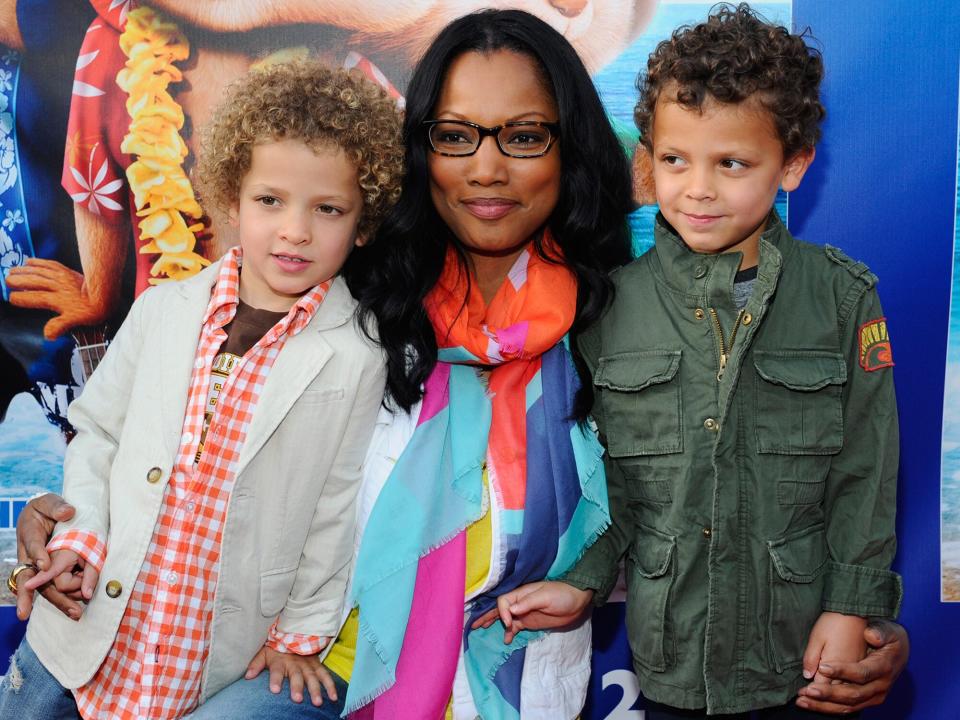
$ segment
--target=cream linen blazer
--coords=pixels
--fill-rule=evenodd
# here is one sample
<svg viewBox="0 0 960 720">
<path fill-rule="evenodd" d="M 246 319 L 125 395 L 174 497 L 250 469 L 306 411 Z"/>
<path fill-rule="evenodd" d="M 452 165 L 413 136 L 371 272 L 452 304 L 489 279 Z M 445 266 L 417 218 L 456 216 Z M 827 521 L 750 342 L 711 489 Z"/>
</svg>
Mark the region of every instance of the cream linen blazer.
<svg viewBox="0 0 960 720">
<path fill-rule="evenodd" d="M 282 631 L 323 636 L 336 635 L 352 566 L 356 494 L 361 478 L 361 467 L 384 393 L 385 373 L 382 353 L 358 329 L 354 316 L 355 303 L 342 279 L 337 277 L 312 322 L 297 335 L 288 338 L 268 376 L 256 406 L 238 462 L 235 485 L 229 500 L 209 641 L 209 652 L 201 688 L 201 701 L 241 676 L 276 618 Z M 64 497 L 78 509 L 73 520 L 58 526 L 54 534 L 76 527 L 106 537 L 107 555 L 95 594 L 77 623 L 38 596 L 26 637 L 45 667 L 68 689 L 88 683 L 108 653 L 146 555 L 178 449 L 201 324 L 219 268 L 219 262 L 185 282 L 160 285 L 138 297 L 102 362 L 68 412 L 78 434 L 68 447 L 64 465 Z M 120 583 L 120 595 L 111 598 L 105 590 L 109 581 Z"/>
</svg>

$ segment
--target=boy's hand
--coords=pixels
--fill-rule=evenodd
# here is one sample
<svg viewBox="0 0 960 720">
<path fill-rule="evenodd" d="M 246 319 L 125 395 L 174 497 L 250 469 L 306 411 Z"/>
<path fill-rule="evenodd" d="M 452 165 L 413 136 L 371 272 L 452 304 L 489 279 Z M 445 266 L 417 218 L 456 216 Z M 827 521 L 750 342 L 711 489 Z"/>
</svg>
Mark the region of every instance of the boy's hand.
<svg viewBox="0 0 960 720">
<path fill-rule="evenodd" d="M 277 694 L 281 693 L 284 676 L 290 679 L 290 697 L 295 702 L 300 703 L 304 700 L 303 691 L 306 684 L 313 706 L 320 706 L 323 702 L 321 686 L 325 689 L 330 700 L 335 702 L 337 698 L 336 688 L 332 677 L 320 661 L 318 655 L 304 656 L 276 651 L 264 645 L 249 663 L 245 676 L 246 680 L 256 678 L 266 667 L 270 674 L 269 686 L 272 693 Z"/>
<path fill-rule="evenodd" d="M 34 562 L 41 571 L 49 568 L 50 560 L 45 548 L 57 522 L 64 522 L 73 517 L 75 510 L 58 495 L 49 493 L 30 501 L 21 512 L 17 522 L 17 549 L 18 563 Z M 53 605 L 73 619 L 78 619 L 82 612 L 82 605 L 77 601 L 81 599 L 79 587 L 75 593 L 66 594 L 59 592 L 51 583 L 40 590 L 41 594 Z M 25 587 L 32 571 L 28 570 L 21 574 L 17 597 L 17 615 L 20 620 L 26 620 L 32 612 L 33 592 Z"/>
<path fill-rule="evenodd" d="M 840 662 L 858 662 L 866 656 L 866 645 L 864 634 L 867 624 L 866 618 L 831 612 L 822 612 L 811 632 L 803 659 L 803 674 L 806 679 L 812 679 L 815 684 L 829 684 L 835 681 L 818 671 L 821 663 Z"/>
<path fill-rule="evenodd" d="M 500 596 L 498 600 L 498 607 L 487 612 L 472 624 L 472 628 L 489 627 L 499 618 L 505 626 L 504 643 L 509 644 L 518 632 L 524 629 L 555 629 L 569 626 L 580 619 L 593 597 L 593 590 L 581 590 L 561 581 L 542 581 L 524 585 Z"/>
<path fill-rule="evenodd" d="M 841 715 L 851 713 L 882 704 L 894 682 L 905 666 L 909 655 L 909 639 L 903 627 L 888 620 L 872 620 L 866 630 L 864 637 L 869 647 L 867 656 L 861 662 L 836 662 L 829 665 L 821 664 L 818 672 L 840 683 L 831 685 L 812 684 L 800 689 L 797 705 L 809 711 Z"/>
<path fill-rule="evenodd" d="M 81 597 L 85 600 L 91 599 L 99 579 L 99 572 L 79 554 L 71 550 L 55 550 L 50 555 L 50 561 L 48 569 L 39 572 L 24 583 L 24 590 L 32 591 L 51 582 L 58 592 L 65 595 L 69 595 L 79 590 Z M 79 614 L 76 618 L 71 615 L 72 619 L 79 619 Z"/>
</svg>

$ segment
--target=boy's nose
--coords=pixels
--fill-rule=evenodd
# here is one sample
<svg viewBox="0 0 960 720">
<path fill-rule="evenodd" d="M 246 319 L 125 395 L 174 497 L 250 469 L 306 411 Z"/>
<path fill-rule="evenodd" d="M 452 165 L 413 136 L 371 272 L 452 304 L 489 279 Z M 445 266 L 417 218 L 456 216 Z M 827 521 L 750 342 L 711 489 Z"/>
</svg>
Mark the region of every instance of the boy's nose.
<svg viewBox="0 0 960 720">
<path fill-rule="evenodd" d="M 302 213 L 296 212 L 289 214 L 280 231 L 280 237 L 288 242 L 295 244 L 302 244 L 309 241 L 310 237 L 310 226 L 309 219 Z"/>
<path fill-rule="evenodd" d="M 713 181 L 713 176 L 709 169 L 695 167 L 687 174 L 688 182 L 686 188 L 686 193 L 690 198 L 699 200 L 712 199 L 715 195 L 715 189 Z"/>
<path fill-rule="evenodd" d="M 506 162 L 508 158 L 502 154 L 497 145 L 496 138 L 491 135 L 483 138 L 476 152 L 467 158 L 468 163 L 465 175 L 468 182 L 473 185 L 485 186 L 507 182 L 507 171 Z"/>
</svg>

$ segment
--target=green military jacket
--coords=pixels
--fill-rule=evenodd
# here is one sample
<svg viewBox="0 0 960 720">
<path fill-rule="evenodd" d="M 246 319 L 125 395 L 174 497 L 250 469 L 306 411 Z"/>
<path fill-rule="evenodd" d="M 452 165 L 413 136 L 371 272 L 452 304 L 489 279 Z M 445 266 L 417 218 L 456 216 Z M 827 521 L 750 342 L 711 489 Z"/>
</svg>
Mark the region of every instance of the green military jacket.
<svg viewBox="0 0 960 720">
<path fill-rule="evenodd" d="M 738 312 L 731 295 L 741 254 L 704 255 L 691 252 L 660 216 L 653 250 L 615 274 L 616 300 L 600 322 L 581 337 L 580 347 L 592 372 L 596 395 L 594 414 L 605 448 L 613 525 L 564 579 L 580 588 L 594 588 L 601 603 L 615 584 L 620 558 L 625 555 L 627 632 L 643 695 L 680 708 L 706 708 L 709 714 L 732 713 L 787 703 L 804 684 L 801 663 L 810 630 L 823 610 L 866 616 L 896 616 L 902 592 L 900 578 L 889 570 L 896 548 L 894 529 L 898 431 L 889 342 L 872 272 L 835 249 L 796 241 L 773 213 L 760 242 L 758 275 L 748 305 Z"/>
</svg>

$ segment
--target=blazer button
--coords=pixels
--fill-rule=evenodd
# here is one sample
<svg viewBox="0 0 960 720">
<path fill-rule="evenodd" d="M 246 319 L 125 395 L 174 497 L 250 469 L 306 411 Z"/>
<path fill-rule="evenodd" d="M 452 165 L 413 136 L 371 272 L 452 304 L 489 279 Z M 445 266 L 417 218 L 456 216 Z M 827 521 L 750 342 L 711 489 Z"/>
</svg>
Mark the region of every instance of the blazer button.
<svg viewBox="0 0 960 720">
<path fill-rule="evenodd" d="M 696 308 L 694 314 L 694 315 L 697 320 L 701 320 L 705 318 L 705 314 L 702 308 Z"/>
<path fill-rule="evenodd" d="M 711 528 L 703 528 L 702 531 L 704 538 L 708 539 L 712 536 L 712 532 Z"/>
<path fill-rule="evenodd" d="M 694 270 L 694 276 L 696 279 L 700 279 L 704 277 L 707 273 L 707 269 L 702 265 L 697 265 Z"/>
<path fill-rule="evenodd" d="M 147 472 L 146 477 L 147 481 L 152 484 L 159 482 L 162 477 L 162 472 L 161 468 L 157 467 L 153 467 Z"/>
<path fill-rule="evenodd" d="M 751 314 L 749 313 L 745 313 L 742 318 L 742 323 L 743 325 L 747 325 L 751 324 L 752 320 L 753 319 Z"/>
<path fill-rule="evenodd" d="M 122 592 L 122 586 L 120 582 L 116 580 L 110 580 L 106 585 L 106 593 L 109 597 L 116 598 L 120 596 Z"/>
<path fill-rule="evenodd" d="M 704 419 L 703 427 L 709 431 L 715 432 L 719 430 L 719 423 L 715 419 L 711 418 Z"/>
</svg>

